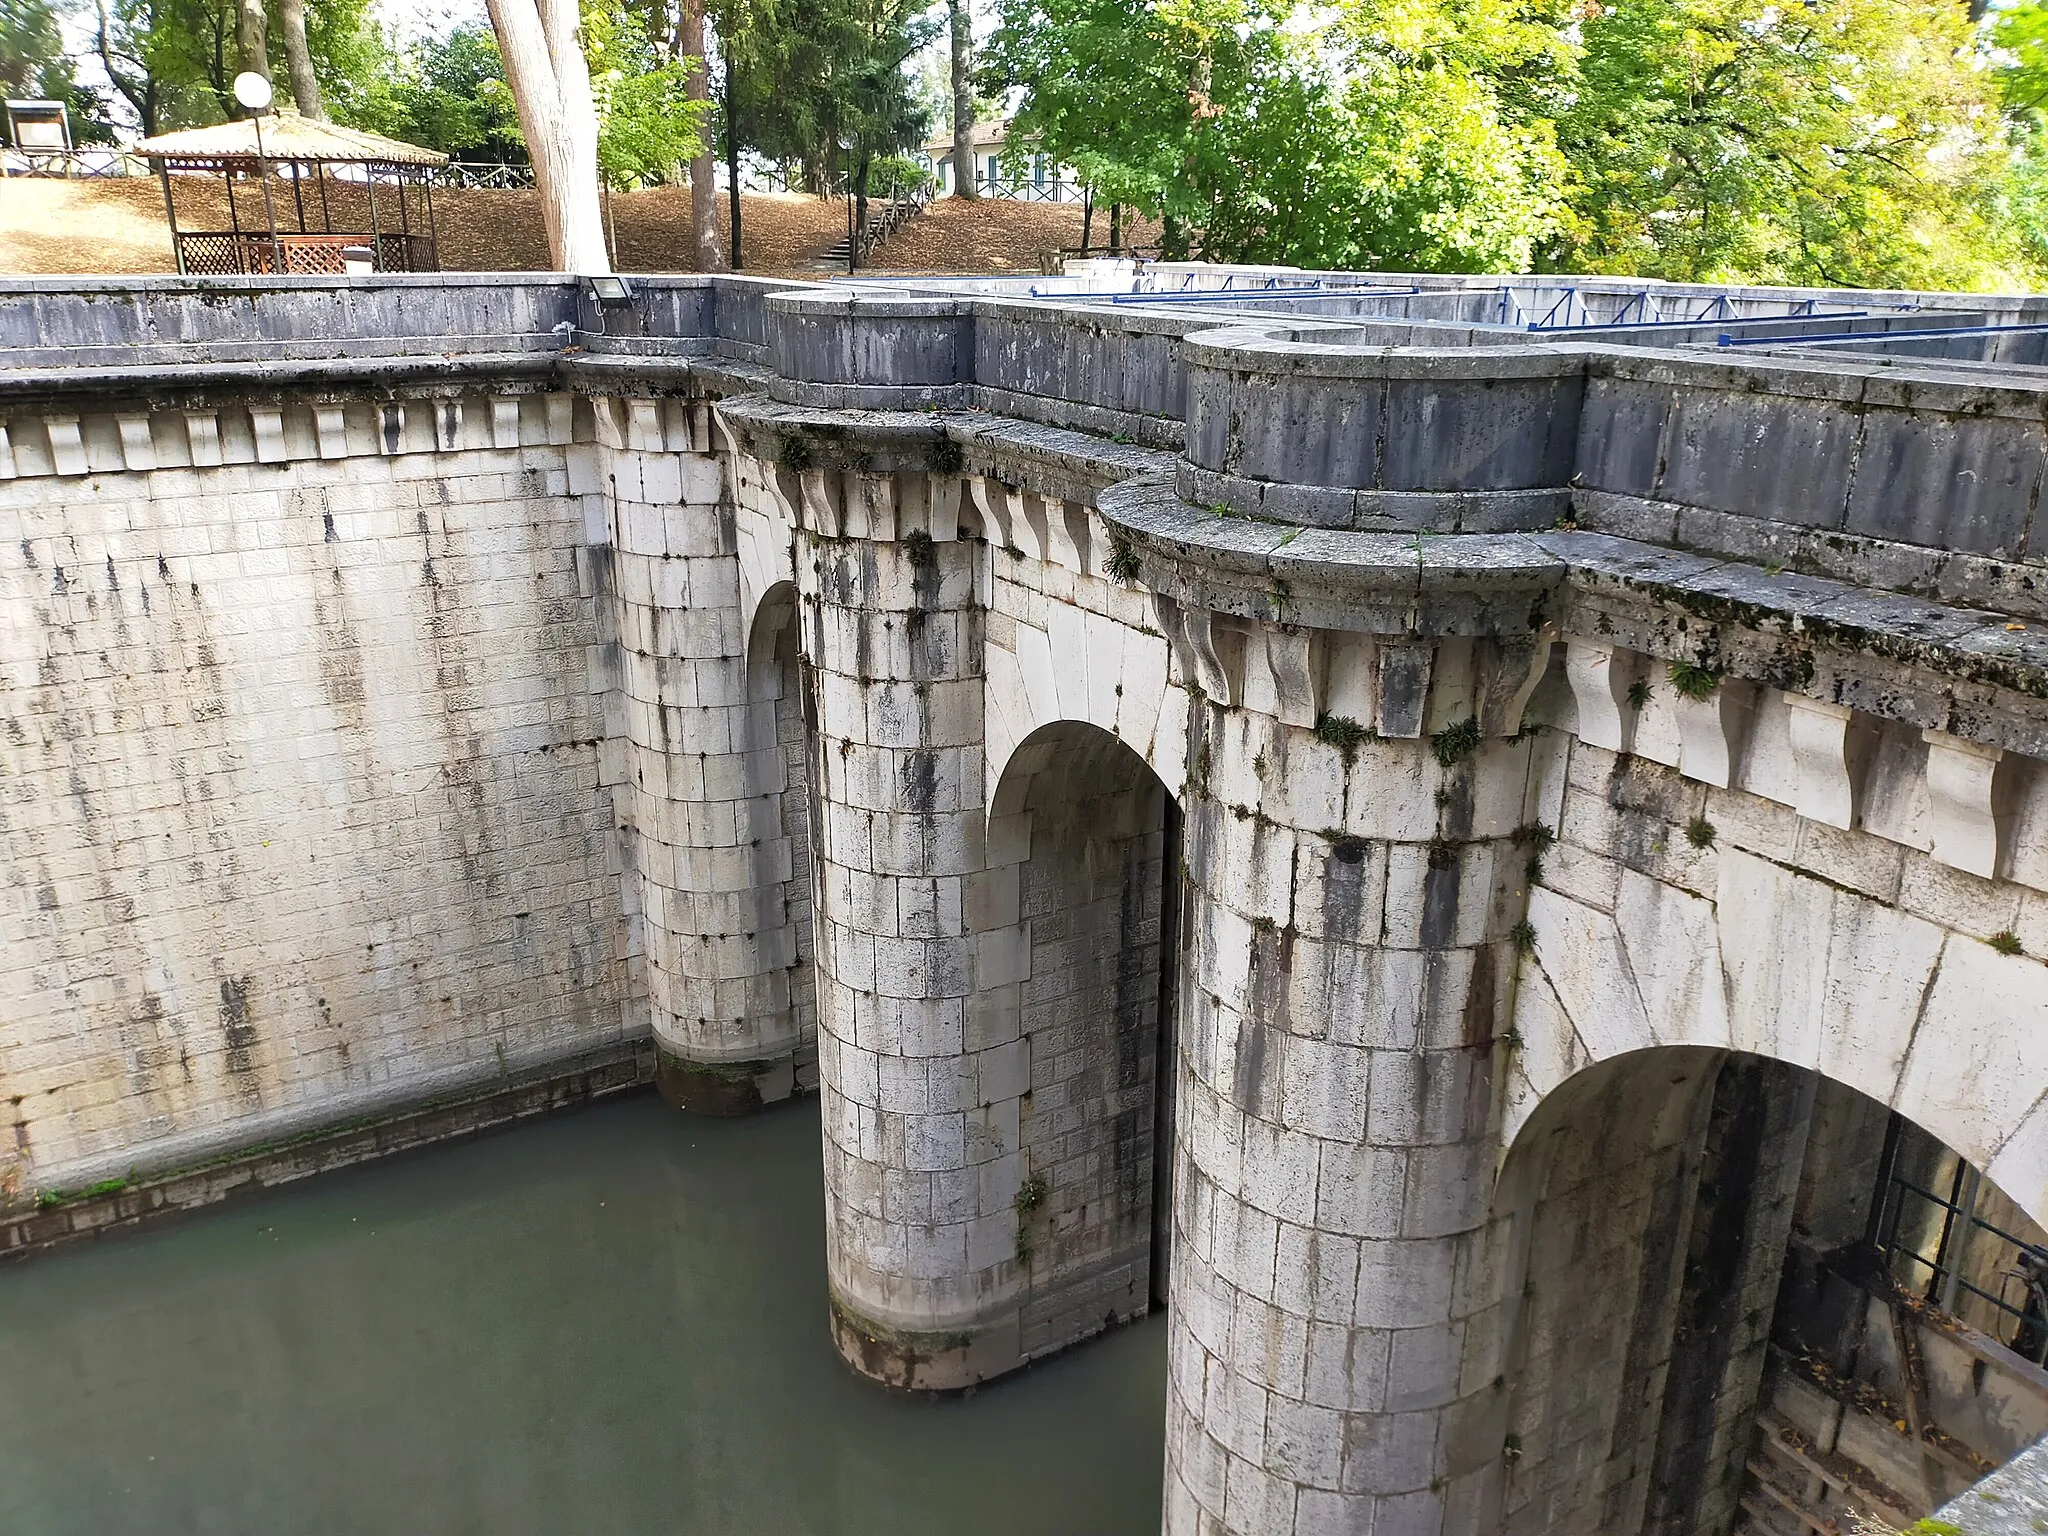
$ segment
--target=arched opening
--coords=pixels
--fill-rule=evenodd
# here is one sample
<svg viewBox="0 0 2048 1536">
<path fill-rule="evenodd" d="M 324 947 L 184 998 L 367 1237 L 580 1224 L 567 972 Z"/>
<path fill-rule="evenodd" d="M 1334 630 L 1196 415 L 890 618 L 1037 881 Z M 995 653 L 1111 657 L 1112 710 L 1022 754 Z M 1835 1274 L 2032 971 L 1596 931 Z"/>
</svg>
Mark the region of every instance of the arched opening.
<svg viewBox="0 0 2048 1536">
<path fill-rule="evenodd" d="M 1082 722 L 1056 722 L 1033 733 L 1012 753 L 990 798 L 989 885 L 969 925 L 993 933 L 1014 922 L 1029 953 L 1018 988 L 1018 1025 L 1029 1081 L 1015 1108 L 1019 1182 L 1016 1256 L 1024 1290 L 1021 1318 L 1026 1356 L 1055 1348 L 1164 1302 L 1171 1158 L 1156 1153 L 1171 1144 L 1174 970 L 1181 911 L 1177 808 L 1149 764 L 1109 732 Z"/>
<path fill-rule="evenodd" d="M 765 852 L 764 921 L 787 935 L 781 951 L 788 958 L 786 1003 L 797 1027 L 796 1086 L 804 1091 L 817 1087 L 817 1001 L 813 967 L 815 944 L 812 910 L 811 739 L 813 732 L 798 627 L 794 585 L 784 582 L 770 588 L 754 612 L 747 640 L 746 663 L 747 702 L 750 707 L 750 778 L 756 797 L 751 835 Z M 706 798 L 716 798 L 713 786 L 706 786 Z"/>
<path fill-rule="evenodd" d="M 1535 1112 L 1504 1165 L 1495 1215 L 1516 1230 L 1520 1302 L 1508 1352 L 1503 1531 L 1514 1536 L 1815 1536 L 1905 1529 L 2048 1431 L 2048 1235 L 1956 1153 L 1885 1106 L 1834 1080 L 1760 1055 L 1675 1046 L 1620 1055 L 1571 1077 Z"/>
</svg>

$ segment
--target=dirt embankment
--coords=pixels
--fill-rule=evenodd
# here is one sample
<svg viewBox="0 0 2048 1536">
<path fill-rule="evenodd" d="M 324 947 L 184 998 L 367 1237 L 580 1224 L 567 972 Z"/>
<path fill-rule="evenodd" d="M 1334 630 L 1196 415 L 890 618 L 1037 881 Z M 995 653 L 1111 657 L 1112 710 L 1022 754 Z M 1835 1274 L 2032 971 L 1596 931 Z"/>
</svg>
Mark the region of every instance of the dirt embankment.
<svg viewBox="0 0 2048 1536">
<path fill-rule="evenodd" d="M 0 180 L 0 272 L 29 274 L 166 273 L 175 270 L 160 186 L 153 177 L 98 181 Z M 1079 244 L 1083 224 L 1080 205 L 941 199 L 875 254 L 876 271 L 947 273 L 1036 273 L 1048 253 Z M 536 195 L 530 191 L 436 191 L 433 222 L 444 270 L 509 271 L 546 269 L 545 237 Z M 818 277 L 821 256 L 846 232 L 846 210 L 840 201 L 793 195 L 748 194 L 743 200 L 744 270 L 767 276 Z M 688 188 L 663 188 L 611 197 L 606 216 L 619 268 L 629 272 L 687 272 Z M 225 186 L 217 181 L 179 177 L 175 188 L 181 229 L 227 229 L 231 224 Z M 361 188 L 328 184 L 327 197 L 337 225 L 370 227 Z M 235 196 L 235 214 L 245 228 L 265 226 L 260 192 L 244 186 Z M 390 194 L 379 193 L 379 224 L 391 230 L 400 222 Z M 424 207 L 415 191 L 407 216 L 417 229 Z M 1107 237 L 1106 214 L 1096 214 L 1094 241 Z M 730 241 L 725 199 L 719 203 L 721 237 Z M 308 213 L 318 221 L 317 197 L 308 184 Z M 295 213 L 286 201 L 279 220 L 289 224 Z"/>
</svg>

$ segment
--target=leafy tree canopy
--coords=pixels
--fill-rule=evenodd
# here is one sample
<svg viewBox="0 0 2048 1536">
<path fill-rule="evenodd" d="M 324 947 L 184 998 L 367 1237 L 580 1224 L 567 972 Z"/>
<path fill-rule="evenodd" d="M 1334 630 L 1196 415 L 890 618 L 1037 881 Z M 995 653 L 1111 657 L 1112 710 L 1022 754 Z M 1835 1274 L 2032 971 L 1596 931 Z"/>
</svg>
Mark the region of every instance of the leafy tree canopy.
<svg viewBox="0 0 2048 1536">
<path fill-rule="evenodd" d="M 1287 0 L 999 0 L 999 26 L 984 56 L 984 87 L 1019 91 L 1012 146 L 1070 164 L 1103 198 L 1164 218 L 1169 243 L 1216 258 L 1366 268 L 1587 270 L 1669 277 L 1879 285 L 2012 284 L 2048 266 L 2048 155 L 2038 125 L 2048 113 L 2048 0 L 1992 13 L 1988 52 L 1963 0 L 1349 0 L 1312 8 Z"/>
</svg>

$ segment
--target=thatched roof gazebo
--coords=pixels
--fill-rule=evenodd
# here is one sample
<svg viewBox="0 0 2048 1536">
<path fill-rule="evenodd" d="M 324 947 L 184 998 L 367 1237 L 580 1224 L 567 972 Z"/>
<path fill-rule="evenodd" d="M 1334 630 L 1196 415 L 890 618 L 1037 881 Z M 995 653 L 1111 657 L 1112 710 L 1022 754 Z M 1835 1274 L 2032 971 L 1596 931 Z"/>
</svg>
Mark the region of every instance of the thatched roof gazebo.
<svg viewBox="0 0 2048 1536">
<path fill-rule="evenodd" d="M 288 108 L 261 116 L 160 135 L 134 146 L 158 168 L 180 274 L 341 273 L 363 271 L 438 271 L 432 192 L 433 172 L 448 162 L 444 154 L 361 130 L 309 119 Z M 180 230 L 174 185 L 197 176 L 219 176 L 225 184 L 226 229 Z M 261 204 L 248 207 L 250 186 L 261 191 Z M 209 210 L 212 225 L 222 222 L 218 212 Z"/>
</svg>

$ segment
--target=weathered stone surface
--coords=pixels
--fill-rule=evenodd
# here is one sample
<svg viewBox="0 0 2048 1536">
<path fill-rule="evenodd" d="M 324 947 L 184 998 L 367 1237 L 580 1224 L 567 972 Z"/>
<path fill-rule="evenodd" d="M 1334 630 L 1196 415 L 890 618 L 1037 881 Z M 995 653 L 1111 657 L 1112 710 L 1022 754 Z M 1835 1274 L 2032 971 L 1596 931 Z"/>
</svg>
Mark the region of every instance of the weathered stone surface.
<svg viewBox="0 0 2048 1536">
<path fill-rule="evenodd" d="M 1796 1166 L 1743 1161 L 1745 1140 L 1796 1141 L 1823 1078 L 1939 1135 L 2035 1220 L 2047 1216 L 2048 670 L 2029 511 L 2042 473 L 2041 389 L 2000 354 L 1995 376 L 1881 351 L 1891 312 L 1827 321 L 1802 296 L 1683 288 L 1233 273 L 1188 265 L 1035 298 L 1030 279 L 798 289 L 732 278 L 641 279 L 634 307 L 599 313 L 568 280 L 0 285 L 0 579 L 22 616 L 0 653 L 5 862 L 17 917 L 0 960 L 0 1202 L 217 1152 L 628 1047 L 686 1109 L 725 1113 L 822 1092 L 833 1337 L 856 1368 L 902 1387 L 971 1386 L 1171 1299 L 1165 1524 L 1175 1534 L 1674 1532 L 1733 1509 Z M 2035 301 L 1923 301 L 1913 318 L 1969 331 L 2036 318 Z M 1800 350 L 1845 325 L 1873 352 Z"/>
</svg>

